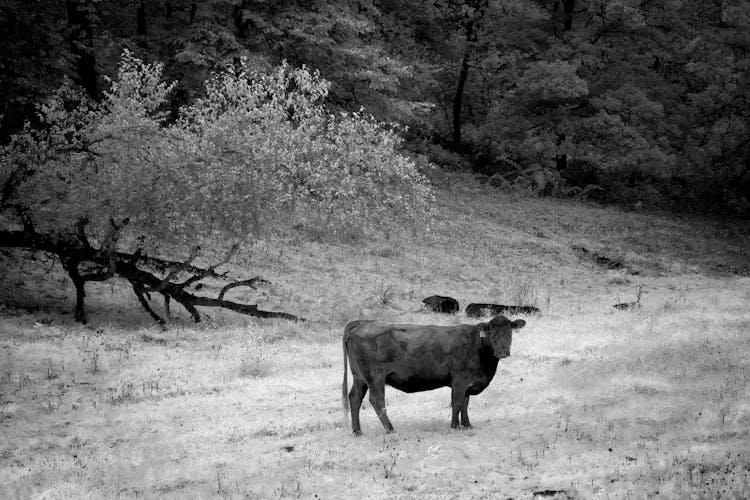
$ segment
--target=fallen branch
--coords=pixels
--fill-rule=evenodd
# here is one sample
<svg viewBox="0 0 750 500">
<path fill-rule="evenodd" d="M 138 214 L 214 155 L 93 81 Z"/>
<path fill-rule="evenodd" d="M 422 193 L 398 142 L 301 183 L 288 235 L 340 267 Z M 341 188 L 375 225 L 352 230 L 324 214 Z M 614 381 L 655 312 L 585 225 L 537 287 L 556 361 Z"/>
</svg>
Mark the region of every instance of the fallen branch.
<svg viewBox="0 0 750 500">
<path fill-rule="evenodd" d="M 217 273 L 215 268 L 224 263 L 237 249 L 233 247 L 221 263 L 205 268 L 191 264 L 195 257 L 195 250 L 186 261 L 180 262 L 148 256 L 140 249 L 133 253 L 115 252 L 113 248 L 122 226 L 126 221 L 119 225 L 112 221 L 112 230 L 101 249 L 93 248 L 85 237 L 85 221 L 78 223 L 74 237 L 40 234 L 29 228 L 22 231 L 0 231 L 0 247 L 21 248 L 57 255 L 74 284 L 76 291 L 75 319 L 83 323 L 87 321 L 84 309 L 85 283 L 89 281 L 104 281 L 116 276 L 127 280 L 131 285 L 139 302 L 149 315 L 163 327 L 167 321 L 155 312 L 149 304 L 149 292 L 154 291 L 164 296 L 165 308 L 169 317 L 169 302 L 173 300 L 183 306 L 196 323 L 202 319 L 198 307 L 217 307 L 248 315 L 266 318 L 277 318 L 304 321 L 301 317 L 284 312 L 260 310 L 256 304 L 247 304 L 224 299 L 226 293 L 233 288 L 244 287 L 255 289 L 257 284 L 270 284 L 260 277 L 242 280 L 229 281 L 228 273 Z M 207 278 L 228 281 L 214 298 L 188 292 L 186 288 Z M 179 283 L 177 277 L 191 275 Z M 80 272 L 82 264 L 86 264 L 86 272 Z"/>
</svg>

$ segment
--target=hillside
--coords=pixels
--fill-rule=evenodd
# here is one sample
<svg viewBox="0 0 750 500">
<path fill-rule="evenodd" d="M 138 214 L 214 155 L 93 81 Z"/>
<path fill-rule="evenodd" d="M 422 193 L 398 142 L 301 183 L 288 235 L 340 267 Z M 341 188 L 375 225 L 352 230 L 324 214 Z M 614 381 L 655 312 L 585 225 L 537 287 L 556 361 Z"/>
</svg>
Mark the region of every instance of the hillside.
<svg viewBox="0 0 750 500">
<path fill-rule="evenodd" d="M 305 323 L 254 319 L 215 310 L 198 326 L 182 313 L 165 332 L 156 327 L 125 284 L 88 286 L 89 326 L 72 322 L 73 288 L 55 261 L 24 265 L 8 252 L 1 261 L 0 301 L 0 498 L 203 497 L 254 498 L 432 498 L 545 497 L 574 498 L 724 496 L 746 497 L 750 492 L 750 287 L 747 225 L 520 196 L 499 191 L 460 174 L 436 173 L 437 201 L 433 227 L 426 231 L 348 245 L 319 243 L 255 246 L 241 269 L 247 276 L 262 275 L 273 285 L 240 297 L 309 318 Z M 470 401 L 473 430 L 452 431 L 448 389 L 412 394 L 386 389 L 386 402 L 397 433 L 386 436 L 368 403 L 362 410 L 363 438 L 354 438 L 340 404 L 342 365 L 340 338 L 344 323 L 359 318 L 442 324 L 473 322 L 461 314 L 451 317 L 421 311 L 421 298 L 435 293 L 452 295 L 464 306 L 470 302 L 531 303 L 542 309 L 514 339 L 511 357 L 502 361 L 491 387 Z M 634 300 L 638 285 L 645 289 L 640 310 L 615 311 L 613 303 Z"/>
</svg>

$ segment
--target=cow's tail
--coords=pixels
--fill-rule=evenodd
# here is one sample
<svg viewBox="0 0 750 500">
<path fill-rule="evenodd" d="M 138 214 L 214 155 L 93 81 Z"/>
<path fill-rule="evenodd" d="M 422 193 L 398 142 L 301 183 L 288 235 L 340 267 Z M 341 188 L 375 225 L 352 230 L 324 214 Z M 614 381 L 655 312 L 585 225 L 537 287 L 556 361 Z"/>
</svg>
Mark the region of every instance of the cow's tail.
<svg viewBox="0 0 750 500">
<path fill-rule="evenodd" d="M 349 411 L 348 386 L 348 382 L 347 378 L 348 374 L 347 345 L 347 336 L 345 332 L 342 343 L 343 345 L 343 354 L 344 368 L 342 390 L 342 402 L 345 413 Z"/>
</svg>

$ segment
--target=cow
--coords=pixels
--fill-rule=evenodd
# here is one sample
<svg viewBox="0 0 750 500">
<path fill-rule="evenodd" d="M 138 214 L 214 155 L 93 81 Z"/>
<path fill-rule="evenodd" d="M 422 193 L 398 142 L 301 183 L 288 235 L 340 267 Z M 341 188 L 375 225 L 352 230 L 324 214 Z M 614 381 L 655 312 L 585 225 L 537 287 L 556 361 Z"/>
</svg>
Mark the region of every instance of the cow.
<svg viewBox="0 0 750 500">
<path fill-rule="evenodd" d="M 423 302 L 429 310 L 440 313 L 450 314 L 454 314 L 458 312 L 460 308 L 457 300 L 451 297 L 435 295 L 423 299 Z"/>
<path fill-rule="evenodd" d="M 350 410 L 352 429 L 355 435 L 361 435 L 359 412 L 364 396 L 370 391 L 369 400 L 387 433 L 394 430 L 385 410 L 385 384 L 407 393 L 431 390 L 451 386 L 452 428 L 459 428 L 459 423 L 464 427 L 471 427 L 467 410 L 470 396 L 480 394 L 489 384 L 495 374 L 499 359 L 509 357 L 513 331 L 525 327 L 525 320 L 512 321 L 500 314 L 486 323 L 447 326 L 400 324 L 392 324 L 369 320 L 352 321 L 345 326 L 343 338 L 344 373 L 343 377 L 342 400 L 345 411 Z M 353 380 L 351 389 L 348 393 L 347 359 L 350 363 Z"/>
<path fill-rule="evenodd" d="M 505 305 L 500 304 L 480 303 L 471 303 L 466 308 L 465 312 L 468 317 L 472 317 L 479 318 L 486 315 L 490 315 L 492 316 L 505 313 L 510 314 L 532 314 L 539 313 L 541 309 L 531 306 Z"/>
</svg>

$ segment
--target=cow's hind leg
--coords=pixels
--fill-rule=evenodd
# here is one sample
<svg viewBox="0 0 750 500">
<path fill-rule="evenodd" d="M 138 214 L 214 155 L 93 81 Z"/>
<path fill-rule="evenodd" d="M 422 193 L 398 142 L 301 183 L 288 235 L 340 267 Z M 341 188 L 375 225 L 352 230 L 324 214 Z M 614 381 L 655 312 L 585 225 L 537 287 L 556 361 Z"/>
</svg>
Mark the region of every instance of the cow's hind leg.
<svg viewBox="0 0 750 500">
<path fill-rule="evenodd" d="M 353 382 L 353 384 L 349 393 L 349 398 L 351 413 L 351 420 L 353 433 L 356 435 L 361 435 L 360 418 L 360 412 L 361 404 L 368 389 L 368 387 L 362 379 L 358 379 L 355 375 Z"/>
<path fill-rule="evenodd" d="M 369 399 L 377 415 L 387 432 L 392 432 L 394 429 L 387 415 L 385 408 L 385 377 L 383 376 L 374 380 L 372 385 L 370 385 L 370 394 Z"/>
</svg>

